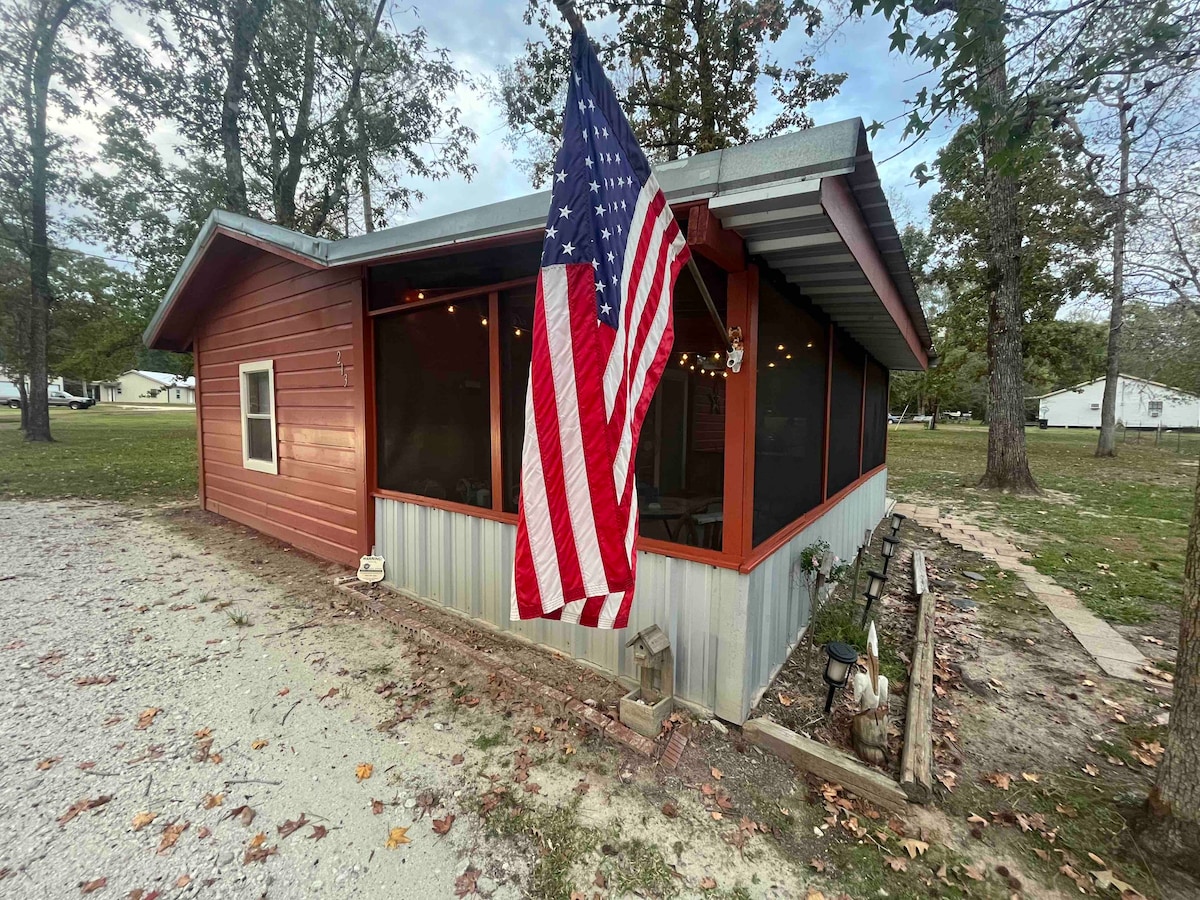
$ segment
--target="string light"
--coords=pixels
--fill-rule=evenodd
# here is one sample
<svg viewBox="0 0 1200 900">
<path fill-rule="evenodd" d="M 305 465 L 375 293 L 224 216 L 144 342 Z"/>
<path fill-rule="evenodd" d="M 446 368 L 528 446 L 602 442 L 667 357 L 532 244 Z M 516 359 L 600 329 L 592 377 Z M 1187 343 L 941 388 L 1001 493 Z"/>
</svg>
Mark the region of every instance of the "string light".
<svg viewBox="0 0 1200 900">
<path fill-rule="evenodd" d="M 721 355 L 719 352 L 717 352 L 713 354 L 713 360 L 719 360 Z"/>
<path fill-rule="evenodd" d="M 448 312 L 453 314 L 456 310 L 454 305 L 449 305 L 448 308 Z"/>
<path fill-rule="evenodd" d="M 482 318 L 481 319 L 481 325 L 483 326 L 487 326 L 488 322 L 488 318 L 484 317 Z"/>
<path fill-rule="evenodd" d="M 516 328 L 515 331 L 515 336 L 520 337 L 522 333 L 522 331 L 520 328 Z"/>
<path fill-rule="evenodd" d="M 722 377 L 724 378 L 728 378 L 728 373 L 727 371 L 723 371 L 722 373 Z"/>
<path fill-rule="evenodd" d="M 417 295 L 417 300 L 421 300 L 425 299 L 425 295 L 423 291 L 419 291 Z"/>
<path fill-rule="evenodd" d="M 785 359 L 791 360 L 790 359 L 792 358 L 792 354 L 789 353 L 785 355 Z"/>
<path fill-rule="evenodd" d="M 786 347 L 782 344 L 778 344 L 777 349 L 779 351 L 783 351 Z"/>
<path fill-rule="evenodd" d="M 812 343 L 811 341 L 806 344 L 806 347 L 811 349 L 813 346 L 813 341 Z"/>
<path fill-rule="evenodd" d="M 770 362 L 769 364 L 768 362 L 768 367 L 773 368 L 775 367 L 775 363 L 774 362 Z"/>
</svg>

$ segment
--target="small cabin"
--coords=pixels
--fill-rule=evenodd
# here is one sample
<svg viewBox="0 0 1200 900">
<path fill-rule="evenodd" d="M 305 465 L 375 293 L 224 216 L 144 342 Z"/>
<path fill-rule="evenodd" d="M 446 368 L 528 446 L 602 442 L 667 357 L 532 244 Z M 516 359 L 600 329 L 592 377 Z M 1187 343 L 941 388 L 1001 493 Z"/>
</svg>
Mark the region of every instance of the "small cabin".
<svg viewBox="0 0 1200 900">
<path fill-rule="evenodd" d="M 386 583 L 404 594 L 454 610 L 628 680 L 639 675 L 625 635 L 548 621 L 509 622 L 509 602 L 534 297 L 550 193 L 537 194 L 340 240 L 319 239 L 218 210 L 209 217 L 144 335 L 148 347 L 194 353 L 202 507 L 346 566 L 372 551 L 386 558 Z M 657 624 L 673 649 L 675 695 L 680 701 L 740 724 L 795 645 L 808 619 L 808 594 L 798 562 L 804 547 L 823 539 L 844 559 L 886 512 L 888 373 L 926 367 L 931 340 L 860 120 L 854 119 L 661 165 L 655 168 L 724 322 L 742 329 L 746 351 L 739 374 L 726 369 L 723 340 L 688 269 L 680 273 L 674 300 L 675 344 L 644 426 L 635 464 L 641 523 L 637 587 L 629 634 Z"/>
</svg>

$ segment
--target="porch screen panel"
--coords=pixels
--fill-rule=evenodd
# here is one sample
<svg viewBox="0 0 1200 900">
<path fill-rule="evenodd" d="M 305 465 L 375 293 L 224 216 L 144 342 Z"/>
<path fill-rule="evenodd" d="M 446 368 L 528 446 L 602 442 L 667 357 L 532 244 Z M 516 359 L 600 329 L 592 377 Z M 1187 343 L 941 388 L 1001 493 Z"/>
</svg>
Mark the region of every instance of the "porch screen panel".
<svg viewBox="0 0 1200 900">
<path fill-rule="evenodd" d="M 375 322 L 378 475 L 381 488 L 487 508 L 491 508 L 491 441 L 489 372 L 488 307 L 486 297 L 378 317 Z"/>
<path fill-rule="evenodd" d="M 827 329 L 798 302 L 784 297 L 773 285 L 764 281 L 760 287 L 754 481 L 753 543 L 757 545 L 822 503 L 822 459 L 825 423 Z"/>
<path fill-rule="evenodd" d="M 835 328 L 832 370 L 828 487 L 828 495 L 832 496 L 856 480 L 860 474 L 859 463 L 860 438 L 862 423 L 863 370 L 865 354 L 861 347 L 841 331 Z"/>
<path fill-rule="evenodd" d="M 887 370 L 874 359 L 869 358 L 867 362 L 866 381 L 866 405 L 864 417 L 863 454 L 863 473 L 871 470 L 884 463 L 886 456 L 886 438 L 889 378 Z"/>
<path fill-rule="evenodd" d="M 501 451 L 503 482 L 503 510 L 514 513 L 518 512 L 526 398 L 532 354 L 531 335 L 535 301 L 535 287 L 505 292 L 500 294 Z"/>
</svg>

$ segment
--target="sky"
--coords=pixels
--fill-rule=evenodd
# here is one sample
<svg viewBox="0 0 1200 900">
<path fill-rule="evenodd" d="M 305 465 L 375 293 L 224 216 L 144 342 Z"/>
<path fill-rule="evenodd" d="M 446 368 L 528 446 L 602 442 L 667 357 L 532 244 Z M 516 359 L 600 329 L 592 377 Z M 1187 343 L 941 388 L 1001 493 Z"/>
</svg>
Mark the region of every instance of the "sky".
<svg viewBox="0 0 1200 900">
<path fill-rule="evenodd" d="M 922 76 L 923 68 L 887 49 L 890 26 L 879 17 L 844 24 L 833 34 L 818 35 L 819 44 L 795 26 L 770 48 L 769 53 L 783 64 L 812 53 L 820 71 L 848 73 L 839 95 L 808 108 L 817 125 L 859 116 L 869 125 L 874 119 L 882 122 L 907 113 L 906 101 L 932 80 Z M 449 48 L 457 64 L 480 76 L 490 76 L 521 54 L 526 40 L 540 38 L 540 30 L 522 23 L 525 0 L 442 0 L 436 3 L 419 3 L 416 9 L 398 4 L 392 13 L 397 27 L 425 26 L 433 43 Z M 464 121 L 479 134 L 471 155 L 478 171 L 471 181 L 453 179 L 424 185 L 427 199 L 409 213 L 408 219 L 427 218 L 525 194 L 533 190 L 527 176 L 515 165 L 513 152 L 504 143 L 505 130 L 500 113 L 481 92 L 461 92 L 456 99 L 462 109 Z M 930 138 L 901 153 L 901 121 L 889 125 L 870 142 L 893 213 L 899 222 L 925 222 L 934 184 L 919 188 L 909 174 L 918 163 L 930 162 L 948 133 L 937 128 Z M 759 118 L 765 123 L 778 107 L 764 84 L 760 92 Z"/>
</svg>

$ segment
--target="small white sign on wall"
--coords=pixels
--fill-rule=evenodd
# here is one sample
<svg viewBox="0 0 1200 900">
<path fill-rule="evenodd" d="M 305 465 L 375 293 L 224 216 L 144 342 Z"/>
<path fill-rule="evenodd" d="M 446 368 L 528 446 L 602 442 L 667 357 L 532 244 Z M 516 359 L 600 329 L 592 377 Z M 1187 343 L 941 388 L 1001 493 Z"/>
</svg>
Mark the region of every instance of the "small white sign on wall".
<svg viewBox="0 0 1200 900">
<path fill-rule="evenodd" d="M 360 565 L 357 574 L 359 580 L 365 582 L 372 583 L 381 581 L 384 577 L 384 569 L 385 561 L 383 556 L 365 555 L 360 558 Z"/>
</svg>

